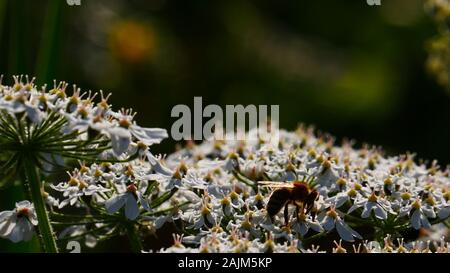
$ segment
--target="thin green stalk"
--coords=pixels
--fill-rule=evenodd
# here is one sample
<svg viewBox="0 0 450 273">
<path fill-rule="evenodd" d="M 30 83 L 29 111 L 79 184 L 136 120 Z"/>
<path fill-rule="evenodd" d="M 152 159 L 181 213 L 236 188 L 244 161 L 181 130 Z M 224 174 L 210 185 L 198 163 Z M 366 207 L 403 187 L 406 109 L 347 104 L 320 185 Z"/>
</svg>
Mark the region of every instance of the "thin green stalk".
<svg viewBox="0 0 450 273">
<path fill-rule="evenodd" d="M 235 178 L 247 185 L 253 188 L 257 193 L 258 189 L 257 183 L 247 178 L 239 172 L 235 171 L 232 171 L 233 174 Z"/>
<path fill-rule="evenodd" d="M 84 238 L 86 235 L 93 234 L 108 227 L 109 226 L 100 226 L 102 227 L 95 228 L 88 231 L 74 236 L 69 236 L 58 239 L 63 242 L 71 240 L 78 240 Z"/>
<path fill-rule="evenodd" d="M 144 216 L 150 216 L 162 214 L 168 212 L 170 212 L 177 208 L 180 208 L 188 204 L 190 204 L 190 201 L 186 201 L 182 203 L 181 204 L 170 207 L 166 209 L 164 209 L 157 211 L 152 212 L 148 212 L 141 214 Z"/>
<path fill-rule="evenodd" d="M 67 222 L 52 222 L 53 225 L 66 226 L 73 226 L 86 225 L 91 224 L 104 223 L 113 222 L 113 220 L 103 220 L 99 221 L 85 221 Z"/>
<path fill-rule="evenodd" d="M 303 244 L 305 245 L 309 244 L 315 240 L 325 236 L 328 234 L 326 231 L 325 231 L 318 233 L 307 238 L 303 238 L 302 241 Z"/>
<path fill-rule="evenodd" d="M 104 219 L 104 218 L 100 216 L 98 217 L 91 215 L 71 215 L 66 213 L 50 212 L 49 211 L 50 216 L 55 219 L 57 220 L 61 219 L 66 220 L 81 220 L 79 219 L 86 220 L 100 220 Z M 113 216 L 109 217 L 112 219 Z"/>
<path fill-rule="evenodd" d="M 443 222 L 446 227 L 450 229 L 450 223 L 446 221 Z"/>
<path fill-rule="evenodd" d="M 39 238 L 43 247 L 45 252 L 52 253 L 57 253 L 58 251 L 57 245 L 45 205 L 41 190 L 41 183 L 35 166 L 30 158 L 26 157 L 22 159 L 23 168 L 22 171 L 24 172 L 30 196 L 36 212 L 38 220 L 38 226 Z"/>
<path fill-rule="evenodd" d="M 172 197 L 178 190 L 178 188 L 174 188 L 170 191 L 166 192 L 152 201 L 150 204 L 150 208 L 156 208 L 158 207 Z"/>
<path fill-rule="evenodd" d="M 142 249 L 141 239 L 140 238 L 137 234 L 136 228 L 133 222 L 127 222 L 126 221 L 125 226 L 127 233 L 127 235 L 129 238 L 132 251 L 136 253 L 141 253 Z"/>
</svg>

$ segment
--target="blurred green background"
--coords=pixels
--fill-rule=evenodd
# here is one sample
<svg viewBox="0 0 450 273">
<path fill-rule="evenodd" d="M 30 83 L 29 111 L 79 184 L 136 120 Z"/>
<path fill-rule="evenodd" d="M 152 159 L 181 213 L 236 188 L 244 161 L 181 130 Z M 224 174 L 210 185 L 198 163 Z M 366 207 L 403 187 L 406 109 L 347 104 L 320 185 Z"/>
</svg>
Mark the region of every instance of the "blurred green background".
<svg viewBox="0 0 450 273">
<path fill-rule="evenodd" d="M 114 0 L 81 0 L 81 6 L 70 6 L 63 0 L 40 1 L 18 0 L 0 0 L 0 74 L 5 74 L 4 82 L 11 83 L 13 74 L 28 74 L 38 77 L 37 84 L 52 84 L 53 79 L 75 83 L 84 90 L 104 90 L 113 93 L 112 102 L 115 107 L 131 107 L 138 112 L 137 119 L 141 125 L 170 129 L 175 119 L 170 117 L 171 108 L 179 103 L 193 105 L 193 96 L 203 96 L 203 104 L 280 104 L 280 127 L 292 130 L 301 122 L 312 125 L 341 139 L 345 137 L 356 139 L 359 145 L 364 142 L 382 146 L 388 154 L 416 152 L 419 158 L 438 159 L 442 167 L 450 163 L 450 93 L 438 85 L 425 69 L 427 41 L 439 34 L 431 17 L 425 14 L 422 0 L 382 0 L 382 6 L 369 6 L 365 0 L 340 1 L 336 0 L 301 1 L 297 0 L 258 1 Z M 10 188 L 0 194 L 0 210 L 11 209 L 20 195 L 20 189 Z M 14 246 L 5 240 L 0 240 L 0 251 L 25 251 L 33 249 L 33 243 L 23 243 Z M 175 148 L 174 141 L 166 140 L 160 145 L 152 147 L 154 152 L 169 153 Z"/>
</svg>

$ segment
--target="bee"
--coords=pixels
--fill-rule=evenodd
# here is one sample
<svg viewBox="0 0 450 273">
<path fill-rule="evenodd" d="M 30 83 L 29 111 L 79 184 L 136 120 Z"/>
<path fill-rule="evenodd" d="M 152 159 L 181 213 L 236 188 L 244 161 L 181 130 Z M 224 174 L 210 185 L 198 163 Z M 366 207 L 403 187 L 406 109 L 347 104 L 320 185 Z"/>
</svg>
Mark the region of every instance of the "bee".
<svg viewBox="0 0 450 273">
<path fill-rule="evenodd" d="M 280 182 L 264 181 L 259 181 L 258 183 L 263 186 L 276 189 L 271 194 L 266 209 L 268 214 L 272 221 L 275 215 L 279 213 L 284 206 L 284 215 L 285 225 L 288 225 L 289 217 L 288 208 L 290 204 L 296 206 L 296 212 L 297 218 L 300 212 L 309 213 L 313 209 L 315 201 L 318 197 L 319 193 L 314 188 L 313 184 L 306 181 Z"/>
</svg>

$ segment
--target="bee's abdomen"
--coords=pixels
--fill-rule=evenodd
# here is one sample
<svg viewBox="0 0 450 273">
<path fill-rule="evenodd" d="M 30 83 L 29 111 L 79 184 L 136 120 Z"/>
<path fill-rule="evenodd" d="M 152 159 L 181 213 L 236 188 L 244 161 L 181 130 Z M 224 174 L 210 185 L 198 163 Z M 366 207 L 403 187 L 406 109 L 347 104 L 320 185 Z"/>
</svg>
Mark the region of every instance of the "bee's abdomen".
<svg viewBox="0 0 450 273">
<path fill-rule="evenodd" d="M 288 201 L 290 197 L 290 193 L 289 189 L 281 188 L 283 189 L 278 189 L 273 192 L 269 199 L 269 201 L 267 205 L 267 210 L 268 214 L 272 217 L 276 215 Z"/>
</svg>

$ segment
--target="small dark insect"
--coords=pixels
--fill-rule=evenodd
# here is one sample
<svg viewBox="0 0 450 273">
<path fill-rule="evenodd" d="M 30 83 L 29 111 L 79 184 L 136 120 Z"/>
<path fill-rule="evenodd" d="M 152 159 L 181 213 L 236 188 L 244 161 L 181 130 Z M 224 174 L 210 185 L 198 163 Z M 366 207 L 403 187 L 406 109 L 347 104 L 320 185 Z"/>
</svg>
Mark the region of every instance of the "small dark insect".
<svg viewBox="0 0 450 273">
<path fill-rule="evenodd" d="M 308 183 L 304 181 L 282 182 L 260 181 L 259 184 L 266 187 L 275 188 L 270 197 L 266 209 L 269 216 L 273 221 L 274 216 L 284 207 L 284 213 L 285 225 L 288 225 L 289 219 L 288 208 L 289 204 L 296 206 L 296 215 L 298 216 L 300 212 L 308 213 L 313 209 L 315 200 L 318 198 L 318 192 Z"/>
</svg>

